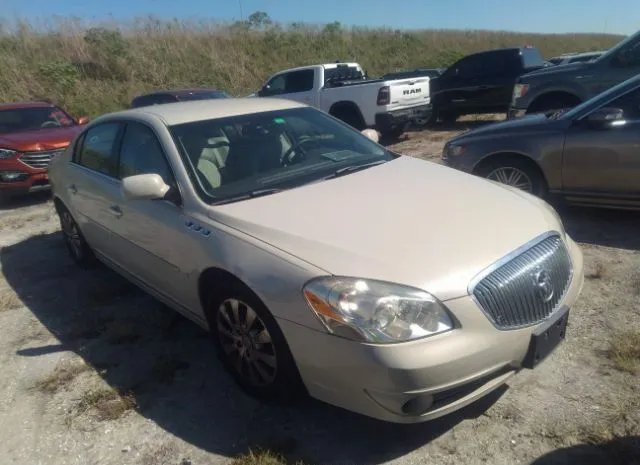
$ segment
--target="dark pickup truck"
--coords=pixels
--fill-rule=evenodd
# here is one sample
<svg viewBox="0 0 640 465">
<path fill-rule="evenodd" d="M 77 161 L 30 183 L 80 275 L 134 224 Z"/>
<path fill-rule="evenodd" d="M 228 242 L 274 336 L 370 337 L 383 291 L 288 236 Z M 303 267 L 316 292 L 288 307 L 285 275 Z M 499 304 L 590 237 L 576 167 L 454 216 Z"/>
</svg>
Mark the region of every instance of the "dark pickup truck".
<svg viewBox="0 0 640 465">
<path fill-rule="evenodd" d="M 608 89 L 640 73 L 640 30 L 620 42 L 592 62 L 569 64 L 540 70 L 523 75 L 517 81 L 513 91 L 512 102 L 508 114 L 508 118 L 513 118 L 532 113 L 551 112 L 571 108 Z"/>
<path fill-rule="evenodd" d="M 454 122 L 459 116 L 466 114 L 507 113 L 510 105 L 516 80 L 523 74 L 549 66 L 534 46 L 497 49 L 480 52 L 463 57 L 445 70 L 439 77 L 430 80 L 430 91 L 433 107 L 432 122 L 438 120 L 448 123 Z"/>
</svg>

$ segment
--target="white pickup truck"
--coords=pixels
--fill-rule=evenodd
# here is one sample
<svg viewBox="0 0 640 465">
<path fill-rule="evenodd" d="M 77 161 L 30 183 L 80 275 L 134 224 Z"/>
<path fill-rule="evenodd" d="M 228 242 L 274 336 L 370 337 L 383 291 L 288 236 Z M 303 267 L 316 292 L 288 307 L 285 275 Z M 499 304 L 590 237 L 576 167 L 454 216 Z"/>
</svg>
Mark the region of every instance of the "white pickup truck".
<svg viewBox="0 0 640 465">
<path fill-rule="evenodd" d="M 423 77 L 385 80 L 381 79 L 369 79 L 358 63 L 331 63 L 293 68 L 278 72 L 269 77 L 265 85 L 253 96 L 262 97 L 275 97 L 289 99 L 310 105 L 320 109 L 360 130 L 367 128 L 374 128 L 380 132 L 383 137 L 398 137 L 403 133 L 410 122 L 419 119 L 429 119 L 431 112 L 429 77 Z"/>
</svg>

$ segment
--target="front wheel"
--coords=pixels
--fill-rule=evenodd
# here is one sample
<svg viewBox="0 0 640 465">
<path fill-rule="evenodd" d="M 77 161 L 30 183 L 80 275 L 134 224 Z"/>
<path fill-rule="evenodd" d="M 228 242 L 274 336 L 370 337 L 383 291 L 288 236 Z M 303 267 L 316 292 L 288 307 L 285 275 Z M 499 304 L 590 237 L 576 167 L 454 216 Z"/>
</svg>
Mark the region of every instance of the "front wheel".
<svg viewBox="0 0 640 465">
<path fill-rule="evenodd" d="M 477 174 L 482 177 L 491 180 L 520 189 L 531 194 L 542 198 L 546 196 L 547 187 L 543 176 L 529 163 L 519 159 L 515 158 L 513 159 L 490 161 L 479 168 Z"/>
<path fill-rule="evenodd" d="M 209 305 L 209 320 L 218 356 L 227 370 L 241 387 L 250 395 L 261 400 L 283 402 L 295 400 L 304 390 L 296 366 L 285 339 L 275 319 L 261 301 L 251 292 L 237 284 L 225 286 L 224 296 L 212 298 Z"/>
</svg>

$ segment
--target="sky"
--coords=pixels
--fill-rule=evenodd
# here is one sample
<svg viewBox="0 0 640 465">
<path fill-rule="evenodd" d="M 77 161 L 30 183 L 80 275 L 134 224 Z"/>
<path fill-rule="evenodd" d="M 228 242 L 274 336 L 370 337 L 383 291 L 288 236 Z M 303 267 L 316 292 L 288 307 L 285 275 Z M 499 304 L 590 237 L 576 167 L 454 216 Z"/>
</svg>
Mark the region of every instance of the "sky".
<svg viewBox="0 0 640 465">
<path fill-rule="evenodd" d="M 391 0 L 183 0 L 0 0 L 0 17 L 10 18 L 45 19 L 53 15 L 72 16 L 93 20 L 153 15 L 162 18 L 208 18 L 225 21 L 237 20 L 256 11 L 266 11 L 274 21 L 287 23 L 296 21 L 310 23 L 326 23 L 337 21 L 343 24 L 375 27 L 384 26 L 395 28 L 487 29 L 532 32 L 600 32 L 630 34 L 640 28 L 640 0 L 448 0 L 405 0 L 397 3 Z"/>
</svg>

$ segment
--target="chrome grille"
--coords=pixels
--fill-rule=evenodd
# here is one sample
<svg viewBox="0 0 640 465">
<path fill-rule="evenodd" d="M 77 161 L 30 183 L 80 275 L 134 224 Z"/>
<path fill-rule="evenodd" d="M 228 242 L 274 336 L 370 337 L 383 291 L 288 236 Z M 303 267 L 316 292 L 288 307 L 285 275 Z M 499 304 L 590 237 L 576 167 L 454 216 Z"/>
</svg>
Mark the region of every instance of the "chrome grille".
<svg viewBox="0 0 640 465">
<path fill-rule="evenodd" d="M 27 165 L 33 168 L 47 168 L 54 157 L 59 155 L 63 153 L 64 149 L 55 149 L 57 150 L 41 151 L 25 152 L 20 158 L 21 161 Z"/>
<path fill-rule="evenodd" d="M 487 316 L 497 328 L 507 330 L 534 325 L 544 320 L 557 310 L 570 284 L 573 272 L 570 258 L 564 243 L 556 233 L 545 237 L 512 258 L 508 257 L 501 261 L 486 274 L 472 287 L 471 292 Z"/>
</svg>

